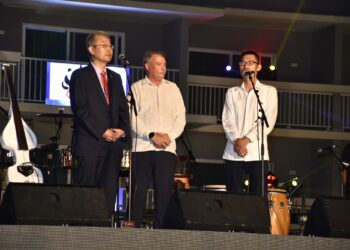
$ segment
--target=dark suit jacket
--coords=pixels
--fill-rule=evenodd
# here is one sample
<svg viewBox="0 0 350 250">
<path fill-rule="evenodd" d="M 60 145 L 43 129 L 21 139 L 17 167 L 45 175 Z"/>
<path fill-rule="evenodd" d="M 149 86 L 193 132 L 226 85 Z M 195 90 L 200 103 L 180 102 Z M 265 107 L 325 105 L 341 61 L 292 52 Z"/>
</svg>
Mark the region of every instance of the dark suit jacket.
<svg viewBox="0 0 350 250">
<path fill-rule="evenodd" d="M 107 68 L 107 73 L 109 89 L 110 101 L 108 106 L 95 70 L 91 64 L 87 66 L 79 69 L 73 72 L 70 83 L 70 92 L 71 106 L 74 117 L 74 121 L 72 143 L 72 151 L 75 156 L 98 156 L 105 155 L 111 147 L 118 147 L 120 150 L 120 139 L 115 142 L 106 142 L 102 137 L 107 128 L 121 128 L 127 135 L 129 132 L 129 116 L 128 107 L 120 76 Z"/>
</svg>

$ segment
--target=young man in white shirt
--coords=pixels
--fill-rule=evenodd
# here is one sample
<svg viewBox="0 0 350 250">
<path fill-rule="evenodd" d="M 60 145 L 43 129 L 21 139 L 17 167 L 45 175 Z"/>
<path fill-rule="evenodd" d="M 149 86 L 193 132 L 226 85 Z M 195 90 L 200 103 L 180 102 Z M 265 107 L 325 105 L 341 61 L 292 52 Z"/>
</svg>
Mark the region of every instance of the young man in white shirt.
<svg viewBox="0 0 350 250">
<path fill-rule="evenodd" d="M 258 73 L 262 68 L 260 54 L 254 50 L 246 50 L 241 53 L 239 65 L 240 72 L 243 78 L 243 83 L 239 86 L 232 87 L 227 92 L 222 117 L 222 123 L 227 138 L 227 142 L 223 156 L 225 163 L 226 185 L 228 191 L 239 192 L 243 192 L 243 179 L 245 175 L 249 175 L 249 192 L 262 193 L 262 188 L 261 177 L 262 173 L 261 162 L 261 119 L 257 118 L 261 115 L 256 96 L 253 89 L 253 83 L 257 90 L 269 125 L 269 127 L 264 126 L 264 133 L 263 138 L 265 147 L 264 152 L 264 166 L 265 183 L 267 176 L 267 168 L 266 164 L 269 159 L 267 136 L 273 129 L 276 121 L 278 108 L 277 99 L 277 91 L 275 87 L 263 84 L 256 78 Z"/>
</svg>

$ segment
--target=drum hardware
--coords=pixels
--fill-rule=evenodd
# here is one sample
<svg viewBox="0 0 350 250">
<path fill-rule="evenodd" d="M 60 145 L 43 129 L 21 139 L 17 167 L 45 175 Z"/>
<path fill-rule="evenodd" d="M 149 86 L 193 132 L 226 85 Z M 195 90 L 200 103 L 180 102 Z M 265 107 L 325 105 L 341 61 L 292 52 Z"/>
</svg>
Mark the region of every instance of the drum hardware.
<svg viewBox="0 0 350 250">
<path fill-rule="evenodd" d="M 190 183 L 189 182 L 190 187 L 196 189 L 200 189 L 201 187 L 201 181 L 199 171 L 199 166 L 193 153 L 191 147 L 191 143 L 189 138 L 187 134 L 186 127 L 182 135 L 177 139 L 183 146 L 185 150 L 185 154 L 179 155 L 178 158 L 177 170 L 176 173 L 186 175 L 188 175 Z"/>
<path fill-rule="evenodd" d="M 63 119 L 66 118 L 73 118 L 73 116 L 72 114 L 64 113 L 64 108 L 59 108 L 59 109 L 58 113 L 38 113 L 37 116 L 40 117 L 54 118 L 55 125 L 57 125 L 57 130 L 55 135 L 49 138 L 52 142 L 51 144 L 57 144 L 60 139 L 60 135 L 63 124 Z"/>
<path fill-rule="evenodd" d="M 61 154 L 62 156 L 62 166 L 64 167 L 71 168 L 73 164 L 73 159 L 72 155 L 71 148 L 69 145 L 67 148 L 63 149 Z"/>
<path fill-rule="evenodd" d="M 30 157 L 32 162 L 36 165 L 42 170 L 44 177 L 44 183 L 53 184 L 70 184 L 71 180 L 71 176 L 72 158 L 71 150 L 69 146 L 60 146 L 56 144 L 47 144 L 35 149 L 30 152 Z"/>
<path fill-rule="evenodd" d="M 62 119 L 63 118 L 73 118 L 73 114 L 65 113 L 64 112 L 64 108 L 59 108 L 59 109 L 58 113 L 38 113 L 37 116 L 42 117 L 53 118 L 57 119 L 56 118 Z"/>
<path fill-rule="evenodd" d="M 42 163 L 44 163 L 43 166 L 47 166 L 49 170 L 49 173 L 57 167 L 65 167 L 70 168 L 73 164 L 71 149 L 68 145 L 66 148 L 59 148 L 58 143 L 60 139 L 61 130 L 63 125 L 63 118 L 73 118 L 73 115 L 68 113 L 64 113 L 64 108 L 59 108 L 58 113 L 38 113 L 37 116 L 40 117 L 54 118 L 55 125 L 57 125 L 57 129 L 55 135 L 48 139 L 51 140 L 51 143 L 41 147 L 41 154 L 43 154 L 41 157 Z"/>
<path fill-rule="evenodd" d="M 178 155 L 177 157 L 176 174 L 181 174 L 185 175 L 187 172 L 187 163 L 188 159 L 187 155 Z"/>
<path fill-rule="evenodd" d="M 207 191 L 217 191 L 226 192 L 226 185 L 203 185 L 202 190 Z"/>
<path fill-rule="evenodd" d="M 128 170 L 130 167 L 130 158 L 129 160 L 130 155 L 130 151 L 128 150 L 123 149 L 123 156 L 121 162 L 121 166 L 122 170 Z"/>
</svg>

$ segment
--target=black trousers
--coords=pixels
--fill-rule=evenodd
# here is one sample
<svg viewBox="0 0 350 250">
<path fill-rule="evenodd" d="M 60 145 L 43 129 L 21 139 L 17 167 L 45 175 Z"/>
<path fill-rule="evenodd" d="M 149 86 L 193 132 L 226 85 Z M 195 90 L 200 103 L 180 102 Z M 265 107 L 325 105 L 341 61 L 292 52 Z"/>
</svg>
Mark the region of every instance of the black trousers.
<svg viewBox="0 0 350 250">
<path fill-rule="evenodd" d="M 162 228 L 164 218 L 169 201 L 173 191 L 174 183 L 174 177 L 176 166 L 176 155 L 172 153 L 163 151 L 147 151 L 145 152 L 133 152 L 132 179 L 132 201 L 131 220 L 135 222 L 135 227 L 140 227 L 142 222 L 147 196 L 147 191 L 153 178 L 153 182 L 155 201 L 155 206 L 153 218 L 153 228 Z"/>
<path fill-rule="evenodd" d="M 249 175 L 249 192 L 261 194 L 262 185 L 261 184 L 261 174 L 262 176 L 261 161 L 246 161 L 248 162 L 240 161 L 233 161 L 225 160 L 225 165 L 226 185 L 227 191 L 236 192 L 243 192 L 243 186 L 244 176 Z M 265 189 L 267 186 L 267 161 L 264 161 L 264 173 Z"/>
<path fill-rule="evenodd" d="M 95 186 L 103 188 L 106 198 L 107 202 L 107 206 L 109 214 L 112 215 L 115 210 L 115 205 L 117 192 L 118 188 L 118 184 L 122 154 L 122 146 L 117 151 L 115 147 L 111 147 L 106 155 L 102 156 L 74 156 L 74 161 L 72 175 L 72 184 L 77 185 Z"/>
</svg>

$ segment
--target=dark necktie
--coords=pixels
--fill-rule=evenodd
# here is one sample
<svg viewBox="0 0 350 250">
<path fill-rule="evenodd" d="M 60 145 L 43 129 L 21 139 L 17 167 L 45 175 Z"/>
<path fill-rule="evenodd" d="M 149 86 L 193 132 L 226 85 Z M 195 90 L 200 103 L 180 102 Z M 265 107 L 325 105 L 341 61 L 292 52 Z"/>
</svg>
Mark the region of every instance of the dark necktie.
<svg viewBox="0 0 350 250">
<path fill-rule="evenodd" d="M 109 103 L 109 96 L 108 81 L 106 76 L 106 72 L 104 71 L 102 71 L 101 74 L 101 80 L 103 89 L 107 103 L 108 105 Z"/>
</svg>

